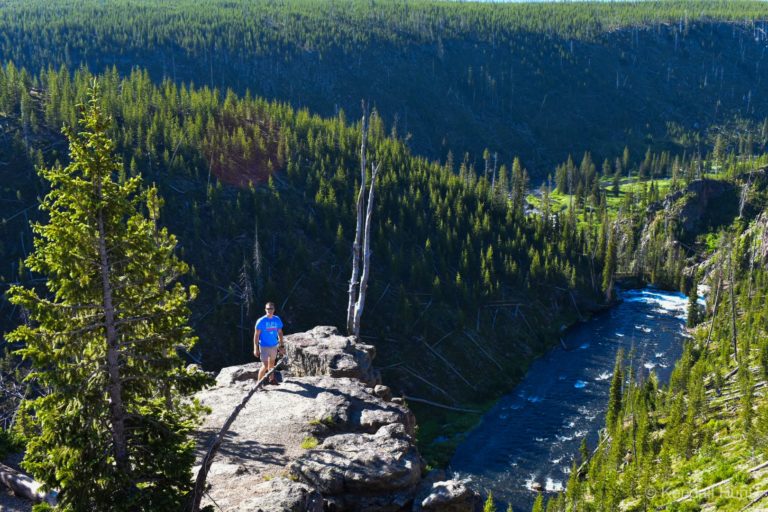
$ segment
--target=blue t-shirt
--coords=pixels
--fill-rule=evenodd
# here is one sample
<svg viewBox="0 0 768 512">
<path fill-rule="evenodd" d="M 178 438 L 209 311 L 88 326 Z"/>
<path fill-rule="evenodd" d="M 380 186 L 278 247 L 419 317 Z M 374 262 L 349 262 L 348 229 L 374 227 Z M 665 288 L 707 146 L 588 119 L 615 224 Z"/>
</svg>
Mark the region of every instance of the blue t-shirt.
<svg viewBox="0 0 768 512">
<path fill-rule="evenodd" d="M 278 330 L 283 328 L 283 324 L 281 320 L 278 316 L 274 315 L 270 319 L 265 315 L 257 320 L 255 328 L 260 331 L 259 338 L 259 344 L 264 347 L 272 347 L 277 346 L 279 341 L 278 334 Z"/>
</svg>

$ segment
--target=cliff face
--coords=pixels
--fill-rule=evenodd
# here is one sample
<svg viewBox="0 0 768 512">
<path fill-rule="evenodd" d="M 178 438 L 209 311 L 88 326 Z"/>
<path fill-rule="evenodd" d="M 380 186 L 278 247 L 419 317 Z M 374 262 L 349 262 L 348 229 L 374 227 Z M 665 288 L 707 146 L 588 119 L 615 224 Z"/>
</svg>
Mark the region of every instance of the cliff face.
<svg viewBox="0 0 768 512">
<path fill-rule="evenodd" d="M 422 478 L 424 463 L 415 445 L 415 419 L 401 399 L 392 398 L 389 389 L 379 384 L 380 379 L 372 365 L 373 347 L 339 335 L 334 327 L 318 327 L 310 331 L 286 337 L 288 364 L 280 386 L 268 386 L 253 397 L 232 426 L 210 472 L 208 502 L 229 511 L 319 510 L 358 511 L 443 510 L 449 505 L 455 510 L 473 510 L 477 503 L 477 497 L 460 482 L 438 482 L 438 477 Z M 198 394 L 198 399 L 212 409 L 198 435 L 201 458 L 210 442 L 235 406 L 255 383 L 259 363 L 222 369 L 215 386 Z"/>
<path fill-rule="evenodd" d="M 728 223 L 738 214 L 738 192 L 734 184 L 727 181 L 711 179 L 703 179 L 692 182 L 684 189 L 669 195 L 658 205 L 669 217 L 676 218 L 683 238 L 690 239 L 704 231 L 710 231 Z"/>
</svg>

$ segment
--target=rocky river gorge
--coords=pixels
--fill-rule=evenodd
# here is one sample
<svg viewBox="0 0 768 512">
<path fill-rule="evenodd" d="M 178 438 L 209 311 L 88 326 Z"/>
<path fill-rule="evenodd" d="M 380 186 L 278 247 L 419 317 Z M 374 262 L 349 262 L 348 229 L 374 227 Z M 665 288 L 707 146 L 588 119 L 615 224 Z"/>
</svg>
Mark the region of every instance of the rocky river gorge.
<svg viewBox="0 0 768 512">
<path fill-rule="evenodd" d="M 565 332 L 560 345 L 532 364 L 522 382 L 485 414 L 479 426 L 470 432 L 453 457 L 450 467 L 457 477 L 470 479 L 471 486 L 484 493 L 492 491 L 495 498 L 520 510 L 529 511 L 536 495 L 531 489 L 540 487 L 545 493 L 564 490 L 574 457 L 578 457 L 579 445 L 585 437 L 590 448 L 594 448 L 604 421 L 612 372 L 617 351 L 622 347 L 627 356 L 632 355 L 631 365 L 644 380 L 653 371 L 662 383 L 667 380 L 685 339 L 686 296 L 646 287 L 646 289 L 621 291 L 621 302 L 611 309 Z"/>
</svg>

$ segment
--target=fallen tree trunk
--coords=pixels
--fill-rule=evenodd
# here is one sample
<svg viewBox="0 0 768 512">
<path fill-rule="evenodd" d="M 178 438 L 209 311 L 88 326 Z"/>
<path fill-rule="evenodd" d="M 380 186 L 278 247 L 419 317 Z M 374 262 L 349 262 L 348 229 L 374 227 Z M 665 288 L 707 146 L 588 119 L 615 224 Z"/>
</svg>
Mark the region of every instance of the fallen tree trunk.
<svg viewBox="0 0 768 512">
<path fill-rule="evenodd" d="M 220 447 L 227 433 L 239 414 L 253 396 L 274 373 L 286 360 L 285 355 L 278 360 L 273 368 L 267 372 L 263 378 L 257 382 L 234 409 L 223 425 L 211 444 L 206 454 L 203 458 L 201 465 L 196 478 L 195 485 L 191 498 L 190 512 L 199 512 L 200 508 L 200 504 L 205 490 L 206 479 L 214 458 Z"/>
<path fill-rule="evenodd" d="M 408 401 L 418 402 L 449 410 L 468 413 L 477 414 L 482 414 L 482 411 L 474 409 L 470 409 L 450 406 L 442 404 L 428 400 L 405 395 L 403 398 Z"/>
<path fill-rule="evenodd" d="M 41 484 L 29 476 L 1 463 L 0 466 L 0 482 L 13 491 L 16 496 L 37 502 L 45 502 L 51 505 L 56 505 L 56 491 L 51 491 L 47 493 L 40 490 Z"/>
</svg>

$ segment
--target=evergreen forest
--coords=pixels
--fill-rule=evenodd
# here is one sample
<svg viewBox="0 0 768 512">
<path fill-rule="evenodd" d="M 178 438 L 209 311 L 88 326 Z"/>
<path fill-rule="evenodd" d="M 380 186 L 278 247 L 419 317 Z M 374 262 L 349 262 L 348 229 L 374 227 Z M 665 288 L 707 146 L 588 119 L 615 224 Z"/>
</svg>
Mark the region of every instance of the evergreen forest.
<svg viewBox="0 0 768 512">
<path fill-rule="evenodd" d="M 567 328 L 613 306 L 618 288 L 650 285 L 691 295 L 689 338 L 667 384 L 618 357 L 612 374 L 611 396 L 598 444 L 577 455 L 565 492 L 540 494 L 536 511 L 747 510 L 768 482 L 758 468 L 768 453 L 766 294 L 768 179 L 768 99 L 765 95 L 768 4 L 755 0 L 666 0 L 639 2 L 498 3 L 437 1 L 139 0 L 0 1 L 0 375 L 0 444 L 27 445 L 27 471 L 66 490 L 60 510 L 98 509 L 104 496 L 120 495 L 126 509 L 169 510 L 181 507 L 192 462 L 189 434 L 205 411 L 183 397 L 210 382 L 186 363 L 211 371 L 252 360 L 253 323 L 265 301 L 274 301 L 288 334 L 321 325 L 344 327 L 361 160 L 379 165 L 371 231 L 372 268 L 360 339 L 375 346 L 383 380 L 409 401 L 419 424 L 419 447 L 430 466 L 443 467 L 478 415 L 519 382 L 532 361 L 556 345 Z M 93 441 L 62 451 L 51 421 L 92 432 Z M 91 310 L 110 284 L 107 268 L 116 273 L 115 308 L 127 316 L 110 323 L 108 310 Z M 133 383 L 119 393 L 111 370 L 98 365 L 94 353 L 128 369 Z M 130 450 L 146 442 L 177 467 L 172 471 Z M 109 344 L 99 349 L 90 320 L 102 314 Z M 134 409 L 124 418 L 114 405 L 122 394 Z M 59 250 L 68 243 L 100 249 L 98 253 Z M 142 497 L 120 484 L 138 478 Z M 102 484 L 96 493 L 81 480 L 86 474 Z M 364 150 L 361 114 L 371 115 Z M 102 389 L 109 389 L 110 405 L 95 405 Z M 120 438 L 114 459 L 99 455 Z M 147 435 L 121 437 L 122 424 Z M 102 418 L 105 425 L 79 424 L 87 417 Z M 134 346 L 116 341 L 120 336 L 139 338 Z"/>
</svg>

